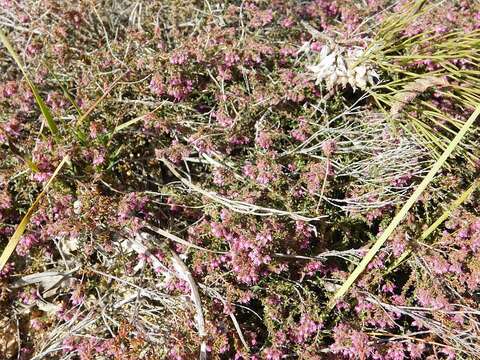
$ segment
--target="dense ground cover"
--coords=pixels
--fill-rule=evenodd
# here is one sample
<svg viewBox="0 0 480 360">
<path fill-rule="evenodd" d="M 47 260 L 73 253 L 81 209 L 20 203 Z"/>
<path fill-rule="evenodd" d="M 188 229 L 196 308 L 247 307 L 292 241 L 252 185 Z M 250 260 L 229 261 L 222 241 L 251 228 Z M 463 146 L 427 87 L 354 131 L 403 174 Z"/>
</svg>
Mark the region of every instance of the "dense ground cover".
<svg viewBox="0 0 480 360">
<path fill-rule="evenodd" d="M 386 0 L 318 1 L 107 1 L 1 0 L 0 17 L 0 251 L 0 359 L 425 359 L 480 359 L 480 233 L 478 121 L 472 114 L 480 102 L 480 4 L 473 1 L 392 1 Z M 360 262 L 374 244 L 381 245 L 370 261 Z"/>
</svg>

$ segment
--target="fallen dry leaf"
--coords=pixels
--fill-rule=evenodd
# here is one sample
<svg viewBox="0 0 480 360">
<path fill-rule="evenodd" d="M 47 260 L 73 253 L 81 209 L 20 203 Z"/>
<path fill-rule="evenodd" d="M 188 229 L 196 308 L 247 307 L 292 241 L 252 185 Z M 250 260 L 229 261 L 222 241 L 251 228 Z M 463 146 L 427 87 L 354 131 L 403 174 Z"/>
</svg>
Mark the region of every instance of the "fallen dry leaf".
<svg viewBox="0 0 480 360">
<path fill-rule="evenodd" d="M 18 349 L 17 334 L 17 326 L 15 322 L 6 318 L 0 319 L 0 358 L 6 360 L 14 358 L 16 354 Z"/>
<path fill-rule="evenodd" d="M 47 297 L 52 296 L 56 294 L 59 287 L 66 286 L 70 284 L 72 278 L 71 274 L 78 270 L 78 268 L 76 268 L 67 272 L 48 271 L 26 275 L 20 278 L 13 283 L 13 287 L 16 288 L 25 286 L 33 284 L 39 284 L 43 289 L 43 297 Z"/>
<path fill-rule="evenodd" d="M 432 87 L 445 87 L 449 85 L 448 79 L 444 77 L 427 76 L 416 80 L 407 84 L 399 93 L 395 95 L 395 102 L 392 106 L 390 112 L 393 116 L 397 116 L 400 112 L 407 104 L 411 102 L 418 96 L 423 93 L 427 90 Z"/>
</svg>

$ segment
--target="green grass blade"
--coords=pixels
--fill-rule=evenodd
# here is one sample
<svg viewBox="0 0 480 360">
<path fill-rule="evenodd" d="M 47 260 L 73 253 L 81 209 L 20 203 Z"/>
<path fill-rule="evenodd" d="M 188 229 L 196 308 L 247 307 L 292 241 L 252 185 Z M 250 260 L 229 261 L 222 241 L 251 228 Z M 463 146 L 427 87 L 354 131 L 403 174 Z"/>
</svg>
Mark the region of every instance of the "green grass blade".
<svg viewBox="0 0 480 360">
<path fill-rule="evenodd" d="M 0 30 L 0 39 L 1 41 L 20 69 L 32 92 L 41 112 L 46 120 L 49 129 L 54 136 L 58 136 L 58 129 L 55 123 L 52 115 L 49 109 L 40 96 L 38 91 L 35 85 L 30 79 L 25 68 L 22 63 L 18 55 L 2 30 Z"/>
<path fill-rule="evenodd" d="M 429 237 L 442 223 L 450 217 L 451 213 L 464 203 L 470 196 L 480 185 L 480 179 L 476 179 L 469 187 L 445 210 L 441 216 L 424 231 L 421 235 L 419 240 L 423 241 Z M 399 266 L 409 257 L 413 250 L 410 249 L 403 252 L 397 260 L 389 267 L 385 273 L 385 275 L 389 274 Z"/>
<path fill-rule="evenodd" d="M 63 85 L 61 80 L 57 77 L 51 66 L 47 63 L 46 65 L 48 69 L 55 79 L 57 83 L 60 87 L 62 90 L 63 94 L 70 102 L 77 112 L 79 116 L 82 116 L 82 112 L 80 108 L 71 95 L 67 88 Z"/>
<path fill-rule="evenodd" d="M 478 117 L 480 113 L 480 105 L 478 105 L 474 112 L 465 123 L 457 134 L 439 158 L 434 164 L 428 173 L 407 201 L 393 219 L 389 225 L 377 240 L 343 284 L 334 295 L 329 304 L 329 309 L 333 308 L 337 300 L 342 298 L 347 292 L 377 253 L 392 233 L 405 217 L 410 209 L 418 199 L 423 192 L 430 183 L 452 153 Z"/>
<path fill-rule="evenodd" d="M 68 156 L 69 155 L 65 156 L 57 167 L 39 195 L 37 197 L 26 213 L 17 227 L 0 257 L 0 271 L 1 271 L 14 251 L 29 222 L 31 217 L 35 211 L 40 201 L 45 194 L 49 187 L 60 171 L 64 165 L 68 160 Z"/>
<path fill-rule="evenodd" d="M 480 184 L 480 181 L 477 179 L 471 184 L 469 188 L 462 193 L 450 206 L 438 219 L 423 232 L 420 238 L 421 241 L 425 240 L 431 233 L 437 229 L 439 225 L 445 221 L 451 214 L 454 211 L 467 200 L 470 195 L 475 191 Z"/>
<path fill-rule="evenodd" d="M 124 76 L 127 72 L 122 72 L 113 82 L 101 96 L 88 108 L 86 112 L 81 115 L 81 116 L 77 119 L 76 124 L 77 129 L 82 123 L 99 104 L 107 97 L 117 84 Z"/>
<path fill-rule="evenodd" d="M 162 102 L 162 103 L 151 111 L 143 115 L 137 117 L 119 125 L 115 127 L 113 133 L 116 133 L 127 128 L 132 125 L 136 124 L 136 123 L 145 119 L 145 117 L 151 114 L 153 114 L 163 106 L 164 102 Z"/>
</svg>

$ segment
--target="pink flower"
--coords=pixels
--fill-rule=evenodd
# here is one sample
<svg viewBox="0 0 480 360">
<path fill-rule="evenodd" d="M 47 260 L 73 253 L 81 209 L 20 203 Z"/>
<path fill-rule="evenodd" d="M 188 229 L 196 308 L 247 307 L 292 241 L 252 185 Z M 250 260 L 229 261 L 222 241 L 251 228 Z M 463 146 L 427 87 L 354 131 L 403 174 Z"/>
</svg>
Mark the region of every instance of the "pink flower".
<svg viewBox="0 0 480 360">
<path fill-rule="evenodd" d="M 280 350 L 278 348 L 270 347 L 268 348 L 266 348 L 263 352 L 264 358 L 267 360 L 281 360 L 284 353 Z"/>
<path fill-rule="evenodd" d="M 341 354 L 351 359 L 365 359 L 374 353 L 374 349 L 369 344 L 369 339 L 368 335 L 360 331 L 356 331 L 346 324 L 340 324 L 335 326 L 333 330 L 334 344 L 330 345 L 330 348 L 334 354 Z"/>
<path fill-rule="evenodd" d="M 284 47 L 279 50 L 280 55 L 285 58 L 295 55 L 297 52 L 297 50 L 295 48 L 291 47 Z"/>
<path fill-rule="evenodd" d="M 250 163 L 246 163 L 243 167 L 243 171 L 244 175 L 252 179 L 254 179 L 256 176 L 256 167 Z"/>
<path fill-rule="evenodd" d="M 11 97 L 15 95 L 16 94 L 18 90 L 18 86 L 16 82 L 14 81 L 8 81 L 3 88 L 3 96 L 7 97 Z"/>
<path fill-rule="evenodd" d="M 413 343 L 409 342 L 407 346 L 409 352 L 412 359 L 419 359 L 421 358 L 423 353 L 425 350 L 425 344 L 421 342 L 417 343 Z"/>
<path fill-rule="evenodd" d="M 270 133 L 265 131 L 260 131 L 256 139 L 256 143 L 261 147 L 265 149 L 270 149 L 273 143 L 272 140 L 272 137 Z"/>
<path fill-rule="evenodd" d="M 70 302 L 75 306 L 79 306 L 79 305 L 83 304 L 84 300 L 85 300 L 85 296 L 81 290 L 80 286 L 79 288 L 78 286 L 77 288 L 72 294 L 70 298 Z"/>
<path fill-rule="evenodd" d="M 210 225 L 211 227 L 211 231 L 214 236 L 218 238 L 224 238 L 226 234 L 226 230 L 223 226 L 222 224 L 215 222 L 211 222 Z"/>
<path fill-rule="evenodd" d="M 337 144 L 335 140 L 333 139 L 329 139 L 322 143 L 322 150 L 325 156 L 329 157 L 333 155 L 337 148 Z"/>
<path fill-rule="evenodd" d="M 38 294 L 36 290 L 35 289 L 31 289 L 28 291 L 24 291 L 19 294 L 19 298 L 23 303 L 27 305 L 31 305 L 35 303 L 35 302 L 38 298 Z"/>
<path fill-rule="evenodd" d="M 17 255 L 24 256 L 28 255 L 29 251 L 33 246 L 37 245 L 41 242 L 40 241 L 38 237 L 32 234 L 27 234 L 23 236 L 22 236 L 16 248 Z"/>
<path fill-rule="evenodd" d="M 225 303 L 223 307 L 223 313 L 227 315 L 235 314 L 234 313 L 234 308 L 232 304 L 230 303 Z"/>
<path fill-rule="evenodd" d="M 280 25 L 286 28 L 291 28 L 294 24 L 294 20 L 290 17 L 283 19 L 280 24 L 282 24 Z"/>
<path fill-rule="evenodd" d="M 186 99 L 188 95 L 192 92 L 193 88 L 193 80 L 186 79 L 180 76 L 174 76 L 169 80 L 167 92 L 168 95 L 173 97 L 175 101 L 179 102 Z"/>
<path fill-rule="evenodd" d="M 240 59 L 239 55 L 233 52 L 227 52 L 224 57 L 224 62 L 225 66 L 230 67 L 234 66 L 236 64 L 240 61 Z"/>
<path fill-rule="evenodd" d="M 396 287 L 393 283 L 389 282 L 388 282 L 383 285 L 382 286 L 382 292 L 390 294 L 393 294 L 395 290 Z"/>
<path fill-rule="evenodd" d="M 231 127 L 234 123 L 234 119 L 233 119 L 225 114 L 225 113 L 221 111 L 217 111 L 214 116 L 218 123 L 223 127 Z"/>
<path fill-rule="evenodd" d="M 308 139 L 308 137 L 310 133 L 310 129 L 308 124 L 306 120 L 302 117 L 300 118 L 299 119 L 299 126 L 295 129 L 293 129 L 290 133 L 293 138 L 298 141 L 302 142 Z M 290 79 L 287 83 L 291 82 L 291 80 Z"/>
<path fill-rule="evenodd" d="M 295 341 L 299 343 L 304 343 L 322 327 L 321 324 L 314 321 L 307 315 L 302 315 L 300 322 L 297 326 L 296 330 L 294 332 Z"/>
<path fill-rule="evenodd" d="M 397 342 L 390 345 L 385 358 L 387 360 L 401 360 L 405 359 L 405 352 L 402 344 Z"/>
<path fill-rule="evenodd" d="M 323 45 L 319 42 L 312 42 L 310 46 L 310 49 L 315 52 L 320 52 L 323 47 Z"/>
<path fill-rule="evenodd" d="M 290 132 L 290 133 L 293 138 L 298 141 L 302 142 L 308 139 L 308 134 L 304 131 L 301 129 L 295 129 Z"/>
<path fill-rule="evenodd" d="M 480 234 L 477 234 L 471 238 L 471 246 L 470 244 L 472 251 L 474 251 L 476 253 L 480 251 Z"/>
<path fill-rule="evenodd" d="M 17 117 L 13 117 L 6 123 L 5 123 L 3 127 L 6 133 L 7 133 L 12 137 L 18 137 L 20 134 L 21 129 L 22 131 L 23 126 L 19 119 Z"/>
<path fill-rule="evenodd" d="M 42 48 L 42 45 L 38 43 L 34 44 L 30 43 L 32 44 L 27 45 L 26 49 L 26 53 L 31 56 L 33 56 L 39 53 Z"/>
<path fill-rule="evenodd" d="M 51 172 L 36 172 L 38 173 L 34 173 L 32 177 L 35 181 L 42 183 L 44 183 L 50 179 L 53 173 Z"/>
<path fill-rule="evenodd" d="M 72 351 L 75 350 L 76 346 L 75 341 L 73 336 L 72 336 L 63 340 L 62 345 L 62 349 L 64 353 L 67 353 Z"/>
<path fill-rule="evenodd" d="M 263 10 L 257 10 L 257 9 L 253 11 L 253 16 L 251 20 L 249 25 L 256 28 L 264 26 L 270 23 L 273 19 L 273 13 L 271 9 Z"/>
<path fill-rule="evenodd" d="M 41 330 L 44 326 L 44 325 L 41 320 L 35 318 L 30 320 L 30 327 L 35 330 Z"/>
<path fill-rule="evenodd" d="M 170 146 L 170 147 L 162 149 L 155 149 L 155 155 L 157 159 L 166 158 L 172 162 L 176 164 L 180 163 L 182 160 L 190 155 L 191 151 L 190 147 L 187 146 L 181 143 L 176 140 L 174 140 Z"/>
<path fill-rule="evenodd" d="M 280 166 L 277 164 L 271 164 L 264 160 L 259 160 L 257 163 L 257 171 L 256 182 L 262 185 L 266 185 L 277 180 L 280 172 Z"/>
<path fill-rule="evenodd" d="M 447 360 L 452 360 L 457 358 L 457 354 L 455 350 L 450 348 L 444 347 L 439 351 L 442 353 L 446 355 L 447 355 Z"/>
<path fill-rule="evenodd" d="M 431 268 L 435 274 L 441 275 L 446 273 L 449 272 L 450 267 L 450 263 L 439 254 L 435 254 L 434 256 L 430 256 L 426 257 L 426 259 Z"/>
<path fill-rule="evenodd" d="M 213 172 L 213 183 L 219 186 L 224 186 L 227 182 L 227 175 L 225 170 L 221 168 L 216 168 Z"/>
<path fill-rule="evenodd" d="M 229 139 L 229 143 L 232 145 L 244 145 L 249 143 L 250 141 L 250 139 L 246 136 L 238 135 L 234 135 Z"/>
<path fill-rule="evenodd" d="M 306 184 L 308 190 L 310 194 L 314 194 L 322 188 L 325 176 L 327 176 L 327 172 L 326 165 L 319 163 L 314 163 L 309 166 L 309 171 L 302 175 Z M 328 169 L 328 174 L 333 173 L 331 169 Z"/>
<path fill-rule="evenodd" d="M 94 157 L 92 163 L 94 165 L 98 165 L 102 164 L 105 160 L 104 153 L 97 150 L 95 150 L 94 153 Z"/>
<path fill-rule="evenodd" d="M 171 55 L 170 59 L 170 63 L 176 65 L 183 65 L 188 59 L 188 53 L 185 51 L 181 50 L 177 50 Z"/>
<path fill-rule="evenodd" d="M 178 292 L 182 294 L 189 294 L 190 292 L 190 287 L 187 281 L 181 279 L 173 278 L 172 278 L 164 285 L 165 289 L 166 290 L 171 293 Z"/>
<path fill-rule="evenodd" d="M 118 216 L 119 220 L 124 221 L 131 218 L 136 214 L 145 212 L 148 199 L 133 192 L 124 196 L 119 205 L 118 212 Z"/>
<path fill-rule="evenodd" d="M 392 252 L 395 257 L 397 257 L 401 255 L 405 251 L 407 246 L 407 242 L 405 236 L 401 235 L 402 236 L 396 236 L 393 240 L 391 246 L 392 244 Z"/>
<path fill-rule="evenodd" d="M 155 95 L 160 96 L 164 94 L 164 89 L 163 80 L 160 74 L 155 74 L 152 78 L 149 85 L 150 89 Z"/>
<path fill-rule="evenodd" d="M 89 129 L 90 131 L 90 137 L 93 139 L 97 138 L 99 132 L 103 131 L 103 128 L 101 124 L 95 122 L 91 122 L 90 125 Z"/>
<path fill-rule="evenodd" d="M 58 111 L 67 107 L 68 103 L 66 100 L 60 93 L 56 92 L 50 92 L 47 96 L 46 102 L 54 111 Z"/>
<path fill-rule="evenodd" d="M 14 263 L 10 262 L 12 263 L 7 263 L 0 271 L 0 279 L 4 279 L 6 278 L 13 272 L 14 268 Z"/>
</svg>

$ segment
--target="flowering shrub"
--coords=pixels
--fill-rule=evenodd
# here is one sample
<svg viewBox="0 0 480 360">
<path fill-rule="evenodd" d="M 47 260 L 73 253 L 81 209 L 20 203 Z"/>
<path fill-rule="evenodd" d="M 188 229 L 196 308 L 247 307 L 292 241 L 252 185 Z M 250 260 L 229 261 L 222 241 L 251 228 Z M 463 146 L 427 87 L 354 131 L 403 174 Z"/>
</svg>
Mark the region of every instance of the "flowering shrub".
<svg viewBox="0 0 480 360">
<path fill-rule="evenodd" d="M 245 2 L 141 1 L 104 2 L 96 7 L 89 1 L 1 1 L 0 25 L 19 57 L 6 47 L 0 47 L 0 250 L 5 249 L 24 218 L 29 221 L 6 265 L 0 269 L 0 309 L 7 319 L 0 333 L 0 358 L 39 359 L 386 359 L 479 359 L 480 205 L 474 195 L 462 200 L 440 223 L 434 224 L 451 202 L 478 176 L 477 125 L 460 143 L 455 154 L 345 296 L 328 309 L 334 294 L 379 236 L 478 103 L 479 4 L 469 1 L 249 1 Z M 39 108 L 35 87 L 52 117 Z M 66 164 L 55 172 L 63 158 Z"/>
</svg>

